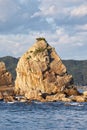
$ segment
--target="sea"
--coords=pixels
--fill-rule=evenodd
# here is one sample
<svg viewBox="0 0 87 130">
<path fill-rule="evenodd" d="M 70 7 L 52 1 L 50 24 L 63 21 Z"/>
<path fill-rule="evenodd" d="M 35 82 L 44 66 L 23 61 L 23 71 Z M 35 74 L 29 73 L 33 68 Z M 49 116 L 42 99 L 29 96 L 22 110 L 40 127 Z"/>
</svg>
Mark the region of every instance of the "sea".
<svg viewBox="0 0 87 130">
<path fill-rule="evenodd" d="M 17 102 L 13 103 L 13 102 L 6 103 L 2 101 L 0 101 L 0 130 L 87 130 L 87 103 L 78 103 L 74 102 L 70 103 L 66 102 L 49 102 L 43 103 L 35 101 L 33 101 L 29 103 Z"/>
</svg>

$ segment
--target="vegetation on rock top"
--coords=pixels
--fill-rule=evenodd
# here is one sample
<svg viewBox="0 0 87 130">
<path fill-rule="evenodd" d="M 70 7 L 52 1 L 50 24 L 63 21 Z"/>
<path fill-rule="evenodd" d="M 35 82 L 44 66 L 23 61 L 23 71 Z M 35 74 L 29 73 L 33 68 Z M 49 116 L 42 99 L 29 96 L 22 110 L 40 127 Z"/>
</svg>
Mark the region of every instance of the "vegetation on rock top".
<svg viewBox="0 0 87 130">
<path fill-rule="evenodd" d="M 39 53 L 44 52 L 46 48 L 38 47 L 40 48 L 38 48 L 34 51 L 34 55 L 37 55 Z"/>
<path fill-rule="evenodd" d="M 46 39 L 44 37 L 40 37 L 35 39 L 38 41 L 41 41 L 42 40 L 46 42 L 47 43 Z"/>
</svg>

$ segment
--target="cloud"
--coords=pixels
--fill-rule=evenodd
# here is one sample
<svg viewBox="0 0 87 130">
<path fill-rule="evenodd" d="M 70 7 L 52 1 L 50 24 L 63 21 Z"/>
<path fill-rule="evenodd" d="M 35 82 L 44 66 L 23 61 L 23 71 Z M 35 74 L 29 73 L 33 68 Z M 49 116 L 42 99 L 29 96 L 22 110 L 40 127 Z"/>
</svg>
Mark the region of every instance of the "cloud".
<svg viewBox="0 0 87 130">
<path fill-rule="evenodd" d="M 87 16 L 87 3 L 86 5 L 82 5 L 78 7 L 75 7 L 75 8 L 71 10 L 71 16 L 80 17 Z"/>
<path fill-rule="evenodd" d="M 77 25 L 76 28 L 78 31 L 87 31 L 87 24 L 83 24 L 85 25 Z"/>
<path fill-rule="evenodd" d="M 86 24 L 87 18 L 80 19 L 76 17 L 75 18 L 75 14 L 76 10 L 79 10 L 77 14 L 80 14 L 80 6 L 84 11 L 82 12 L 86 13 L 86 1 L 84 0 L 72 0 L 74 1 L 65 0 L 67 1 L 63 0 L 60 1 L 56 0 L 42 0 L 34 0 L 36 1 L 28 0 L 14 0 L 16 1 L 8 0 L 0 0 L 0 33 L 3 34 L 8 34 L 13 33 L 17 34 L 18 33 L 27 33 L 32 30 L 36 30 L 40 31 L 47 30 L 56 30 L 56 27 L 60 25 L 60 26 L 76 24 Z M 84 8 L 85 6 L 85 10 Z M 71 17 L 72 16 L 74 17 Z"/>
<path fill-rule="evenodd" d="M 82 55 L 85 57 L 83 58 L 87 57 L 87 53 L 86 49 L 87 47 L 86 43 L 87 39 L 87 0 L 71 0 L 73 1 L 67 0 L 17 0 L 0 0 L 0 47 L 1 45 L 0 51 L 0 55 L 10 55 L 15 56 L 17 57 L 22 55 L 34 42 L 36 37 L 45 37 L 50 44 L 55 47 L 57 51 L 63 59 L 64 58 L 68 58 L 72 57 L 75 58 L 80 56 L 81 59 Z"/>
<path fill-rule="evenodd" d="M 32 14 L 34 15 L 30 16 L 33 18 L 37 18 L 37 17 L 45 19 L 48 23 L 48 24 L 53 25 L 53 24 L 58 25 L 70 25 L 74 24 L 73 25 L 77 24 L 81 25 L 79 24 L 86 24 L 87 18 L 87 17 L 85 17 L 87 13 L 87 1 L 85 0 L 81 1 L 83 0 L 76 0 L 78 1 L 74 0 L 72 1 L 68 0 L 64 1 L 66 0 L 57 1 L 59 0 L 53 0 L 55 1 L 50 0 L 46 1 L 47 0 L 39 0 L 40 4 L 39 3 L 38 8 L 39 10 Z M 49 24 L 49 20 L 54 21 L 53 23 L 50 22 Z M 80 17 L 83 17 L 81 20 Z M 56 27 L 55 25 L 54 27 Z"/>
<path fill-rule="evenodd" d="M 70 57 L 73 57 L 73 59 L 76 59 L 76 57 L 80 57 L 81 60 L 81 56 L 85 53 L 85 54 L 84 58 L 85 57 L 87 56 L 86 45 L 87 47 L 86 43 L 87 39 L 87 32 L 76 32 L 72 35 L 71 36 L 68 30 L 67 32 L 67 28 L 62 27 L 58 26 L 60 27 L 57 27 L 55 32 L 49 31 L 45 31 L 37 32 L 39 31 L 34 32 L 36 31 L 31 31 L 30 33 L 26 34 L 14 34 L 4 35 L 0 35 L 0 47 L 1 45 L 0 51 L 1 53 L 0 54 L 4 56 L 5 55 L 11 55 L 17 57 L 21 56 L 24 52 L 26 52 L 30 46 L 32 46 L 35 41 L 35 38 L 40 37 L 45 37 L 49 44 L 51 44 L 54 48 L 55 46 L 56 50 L 63 60 L 64 59 L 67 57 L 67 59 L 70 59 Z M 82 53 L 81 55 L 79 54 Z M 82 51 L 81 49 L 82 47 Z"/>
<path fill-rule="evenodd" d="M 15 1 L 9 0 L 0 0 L 0 32 L 3 33 L 16 33 L 14 32 L 18 33 L 22 31 L 20 30 L 26 28 L 26 26 L 31 24 L 32 26 L 32 21 L 30 17 L 31 17 L 31 16 L 34 12 L 38 11 L 38 6 L 37 8 L 38 2 L 38 0 L 34 1 L 30 0 L 22 1 L 24 0 L 18 0 L 20 1 L 16 0 Z"/>
<path fill-rule="evenodd" d="M 44 1 L 40 1 L 40 5 L 38 6 L 39 10 L 40 11 L 35 12 L 32 16 L 33 17 L 50 17 L 57 18 L 55 17 L 63 13 L 64 14 L 66 14 L 67 10 L 65 6 L 64 8 L 63 4 L 62 6 L 59 4 L 61 3 L 56 0 L 52 1 L 52 0 L 45 1 L 47 0 L 42 0 Z M 62 8 L 62 9 L 61 10 L 61 8 Z"/>
<path fill-rule="evenodd" d="M 56 8 L 56 7 L 57 6 L 53 5 L 48 7 L 43 7 L 43 6 L 39 8 L 41 10 L 32 15 L 32 17 L 45 16 L 54 16 L 56 11 L 57 11 Z"/>
<path fill-rule="evenodd" d="M 28 50 L 28 49 L 35 41 L 35 39 L 41 35 L 42 36 L 44 36 L 44 31 L 43 33 L 35 32 L 31 32 L 27 34 L 12 34 L 4 35 L 0 35 L 0 47 L 1 45 L 0 52 L 0 56 L 3 55 L 1 56 L 10 55 L 16 57 L 17 57 L 21 56 L 24 52 Z"/>
</svg>

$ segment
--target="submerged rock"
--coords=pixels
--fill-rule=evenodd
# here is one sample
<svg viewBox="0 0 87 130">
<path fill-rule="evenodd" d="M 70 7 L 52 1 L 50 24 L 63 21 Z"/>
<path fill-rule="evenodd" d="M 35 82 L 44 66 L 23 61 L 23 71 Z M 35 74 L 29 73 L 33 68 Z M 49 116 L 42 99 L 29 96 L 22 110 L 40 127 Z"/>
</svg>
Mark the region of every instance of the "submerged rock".
<svg viewBox="0 0 87 130">
<path fill-rule="evenodd" d="M 59 93 L 65 93 L 65 95 L 63 98 L 63 100 L 65 100 L 64 97 L 68 95 L 70 96 L 71 95 L 78 94 L 78 90 L 73 87 L 73 80 L 72 75 L 70 75 L 68 74 L 65 66 L 62 62 L 60 58 L 57 54 L 54 48 L 49 45 L 46 41 L 45 39 L 41 38 L 40 39 L 38 38 L 36 43 L 20 58 L 16 69 L 17 75 L 15 83 L 15 90 L 16 94 L 22 95 L 26 97 L 27 99 L 34 100 L 34 99 L 38 100 L 43 101 L 43 100 L 48 101 L 60 100 L 59 95 Z M 72 89 L 72 92 L 69 91 Z M 62 100 L 62 98 L 60 99 Z"/>
</svg>

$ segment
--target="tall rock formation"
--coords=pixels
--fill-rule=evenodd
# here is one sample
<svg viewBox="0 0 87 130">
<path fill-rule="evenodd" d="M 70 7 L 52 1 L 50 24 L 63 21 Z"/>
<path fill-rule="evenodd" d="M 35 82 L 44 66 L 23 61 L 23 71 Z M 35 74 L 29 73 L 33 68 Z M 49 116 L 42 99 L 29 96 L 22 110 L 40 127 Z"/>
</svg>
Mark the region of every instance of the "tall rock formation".
<svg viewBox="0 0 87 130">
<path fill-rule="evenodd" d="M 72 75 L 67 74 L 67 72 L 66 68 L 62 62 L 60 58 L 57 54 L 54 48 L 50 46 L 44 38 L 37 38 L 37 42 L 21 57 L 19 61 L 16 69 L 17 75 L 15 83 L 15 92 L 21 95 L 23 95 L 28 99 L 34 100 L 33 99 L 41 100 L 45 99 L 43 100 L 49 101 L 51 97 L 51 100 L 58 100 L 59 98 L 59 93 L 66 93 L 68 96 L 68 92 L 71 92 L 71 96 L 73 92 L 73 94 L 77 94 L 78 93 L 76 89 L 74 88 L 73 87 L 73 80 Z"/>
</svg>

